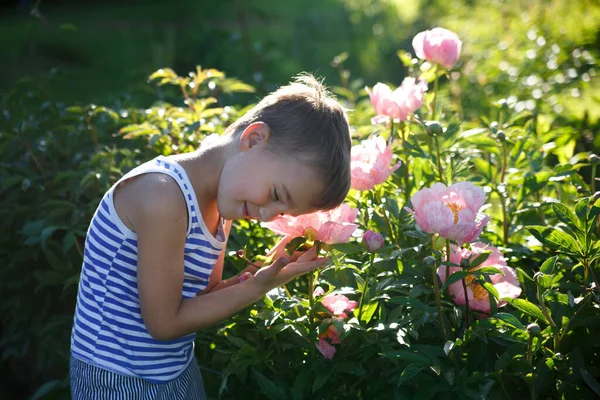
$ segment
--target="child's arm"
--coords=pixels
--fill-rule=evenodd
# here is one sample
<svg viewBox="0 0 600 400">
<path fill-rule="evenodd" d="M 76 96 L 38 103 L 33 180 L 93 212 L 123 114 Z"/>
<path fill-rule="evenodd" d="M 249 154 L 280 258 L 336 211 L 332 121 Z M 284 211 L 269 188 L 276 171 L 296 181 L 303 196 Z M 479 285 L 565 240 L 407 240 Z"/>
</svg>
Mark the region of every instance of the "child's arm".
<svg viewBox="0 0 600 400">
<path fill-rule="evenodd" d="M 151 183 L 143 191 L 131 219 L 138 236 L 138 287 L 143 320 L 151 335 L 157 340 L 166 340 L 178 338 L 221 322 L 261 298 L 268 291 L 289 281 L 295 277 L 318 268 L 327 262 L 328 258 L 317 258 L 316 248 L 309 250 L 295 262 L 287 263 L 286 259 L 281 258 L 271 265 L 260 269 L 253 278 L 227 288 L 192 298 L 182 300 L 184 250 L 187 228 L 187 212 L 185 202 L 176 183 L 170 179 Z"/>
</svg>

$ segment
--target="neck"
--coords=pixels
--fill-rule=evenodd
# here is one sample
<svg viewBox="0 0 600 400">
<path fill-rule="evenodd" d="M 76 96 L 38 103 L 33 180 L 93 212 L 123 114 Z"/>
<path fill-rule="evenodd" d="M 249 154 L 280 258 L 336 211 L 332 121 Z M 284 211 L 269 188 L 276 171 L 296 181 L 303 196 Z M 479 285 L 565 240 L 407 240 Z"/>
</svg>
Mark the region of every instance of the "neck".
<svg viewBox="0 0 600 400">
<path fill-rule="evenodd" d="M 187 153 L 176 156 L 175 158 L 186 170 L 197 197 L 200 207 L 216 208 L 216 204 L 218 189 L 218 184 L 225 161 L 227 158 L 232 140 L 229 136 L 219 137 L 219 138 L 207 145 L 202 146 L 197 150 L 191 153 Z"/>
</svg>

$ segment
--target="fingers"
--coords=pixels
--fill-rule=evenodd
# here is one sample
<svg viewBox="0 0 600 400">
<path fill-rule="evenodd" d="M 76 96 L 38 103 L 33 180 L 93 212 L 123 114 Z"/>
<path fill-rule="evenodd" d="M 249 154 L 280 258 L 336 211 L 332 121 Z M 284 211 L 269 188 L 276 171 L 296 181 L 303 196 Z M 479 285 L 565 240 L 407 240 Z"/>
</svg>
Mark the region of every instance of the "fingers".
<svg viewBox="0 0 600 400">
<path fill-rule="evenodd" d="M 317 256 L 317 247 L 315 246 L 313 247 L 312 247 L 303 254 L 298 257 L 296 262 L 301 263 L 303 263 L 309 261 L 313 259 Z"/>
<path fill-rule="evenodd" d="M 274 263 L 266 267 L 261 268 L 254 276 L 254 280 L 258 283 L 262 285 L 266 285 L 278 275 L 285 266 L 289 264 L 289 259 L 286 257 L 279 257 Z"/>
<path fill-rule="evenodd" d="M 301 262 L 292 263 L 287 266 L 285 271 L 290 273 L 294 277 L 307 273 L 325 265 L 331 260 L 329 257 L 321 257 L 323 258 L 318 258 L 311 261 L 305 262 L 299 263 Z"/>
</svg>

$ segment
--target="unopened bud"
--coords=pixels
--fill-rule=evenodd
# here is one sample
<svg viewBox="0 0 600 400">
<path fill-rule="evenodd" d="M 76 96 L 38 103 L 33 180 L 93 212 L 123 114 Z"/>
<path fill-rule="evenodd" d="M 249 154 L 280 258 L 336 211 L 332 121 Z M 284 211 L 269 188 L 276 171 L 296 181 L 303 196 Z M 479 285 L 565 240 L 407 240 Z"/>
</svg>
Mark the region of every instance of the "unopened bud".
<svg viewBox="0 0 600 400">
<path fill-rule="evenodd" d="M 384 239 L 382 235 L 378 233 L 371 230 L 367 230 L 363 236 L 363 244 L 367 250 L 369 252 L 373 253 L 380 249 L 384 244 Z"/>
<path fill-rule="evenodd" d="M 535 273 L 533 277 L 534 281 L 536 281 L 538 284 L 540 281 L 540 279 L 544 277 L 544 273 L 540 271 L 539 271 Z"/>
<path fill-rule="evenodd" d="M 426 131 L 429 136 L 436 136 L 443 135 L 443 128 L 439 122 L 437 121 L 426 121 L 425 123 Z"/>
<path fill-rule="evenodd" d="M 497 133 L 499 125 L 498 122 L 495 121 L 490 123 L 489 127 L 492 133 L 495 134 Z"/>
<path fill-rule="evenodd" d="M 600 191 L 598 191 L 594 193 L 592 197 L 592 204 L 599 200 L 600 198 Z"/>
<path fill-rule="evenodd" d="M 462 269 L 467 270 L 470 268 L 470 259 L 468 258 L 465 258 L 461 259 L 460 265 Z"/>
<path fill-rule="evenodd" d="M 500 141 L 504 141 L 506 139 L 506 135 L 504 131 L 502 130 L 498 130 L 497 133 L 497 137 Z"/>
<path fill-rule="evenodd" d="M 500 108 L 504 109 L 508 108 L 508 101 L 506 99 L 502 99 L 497 102 L 497 103 Z"/>
<path fill-rule="evenodd" d="M 424 264 L 426 267 L 430 267 L 434 265 L 436 260 L 435 261 L 435 257 L 431 256 L 428 256 L 423 259 Z"/>
<path fill-rule="evenodd" d="M 245 251 L 243 249 L 239 249 L 236 254 L 237 254 L 237 257 L 242 258 L 246 257 L 245 256 Z"/>
<path fill-rule="evenodd" d="M 526 328 L 529 333 L 535 336 L 539 335 L 541 331 L 540 327 L 539 325 L 535 323 L 531 323 Z"/>
<path fill-rule="evenodd" d="M 592 165 L 596 165 L 600 164 L 600 157 L 595 154 L 591 154 L 589 157 L 589 160 Z"/>
</svg>

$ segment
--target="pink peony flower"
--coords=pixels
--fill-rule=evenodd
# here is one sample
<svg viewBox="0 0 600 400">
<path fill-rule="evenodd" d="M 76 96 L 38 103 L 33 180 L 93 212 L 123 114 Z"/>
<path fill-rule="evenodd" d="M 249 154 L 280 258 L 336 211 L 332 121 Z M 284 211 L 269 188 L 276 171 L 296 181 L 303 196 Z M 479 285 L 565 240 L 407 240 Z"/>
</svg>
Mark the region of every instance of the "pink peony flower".
<svg viewBox="0 0 600 400">
<path fill-rule="evenodd" d="M 374 138 L 363 141 L 360 145 L 353 146 L 351 154 L 351 168 L 352 188 L 359 190 L 370 190 L 377 184 L 383 183 L 401 165 L 400 161 L 391 166 L 393 154 L 391 148 L 391 141 L 386 147 L 386 141 L 379 136 Z"/>
<path fill-rule="evenodd" d="M 471 243 L 471 250 L 466 249 L 462 249 L 454 245 L 451 246 L 450 258 L 450 262 L 460 265 L 462 259 L 466 259 L 473 260 L 484 251 L 488 250 L 492 251 L 487 260 L 475 268 L 476 269 L 486 266 L 494 267 L 502 271 L 504 275 L 496 274 L 490 276 L 493 285 L 498 291 L 501 298 L 516 298 L 522 293 L 515 270 L 507 266 L 506 261 L 501 252 L 493 246 L 479 242 Z M 488 292 L 484 287 L 474 282 L 473 276 L 468 276 L 465 280 L 467 287 L 467 294 L 470 308 L 476 310 L 489 314 L 491 310 Z M 461 281 L 450 284 L 449 291 L 456 304 L 463 305 L 465 304 L 464 290 Z M 446 282 L 446 266 L 442 265 L 438 268 L 437 272 L 442 282 Z M 450 274 L 461 270 L 461 267 L 450 267 Z M 501 307 L 505 305 L 507 301 L 499 301 L 497 306 Z"/>
<path fill-rule="evenodd" d="M 322 303 L 334 316 L 339 317 L 345 318 L 349 317 L 345 313 L 346 311 L 351 312 L 355 309 L 358 304 L 356 301 L 350 301 L 346 296 L 342 295 L 336 295 L 330 294 L 323 299 Z"/>
<path fill-rule="evenodd" d="M 447 187 L 441 183 L 436 183 L 430 188 L 424 188 L 413 195 L 411 200 L 414 210 L 406 209 L 414 215 L 417 225 L 424 231 L 430 233 L 437 233 L 444 238 L 456 241 L 460 245 L 474 241 L 478 238 L 483 228 L 489 222 L 489 217 L 478 213 L 486 199 L 485 194 L 482 189 L 468 182 L 460 182 Z"/>
<path fill-rule="evenodd" d="M 449 69 L 458 61 L 461 51 L 462 43 L 458 36 L 453 32 L 443 28 L 438 27 L 431 30 L 421 32 L 413 38 L 413 47 L 418 58 L 439 64 Z"/>
<path fill-rule="evenodd" d="M 372 123 L 375 124 L 392 120 L 394 121 L 407 120 L 409 115 L 415 112 L 422 105 L 423 101 L 424 93 L 427 89 L 427 84 L 423 81 L 417 82 L 415 78 L 409 78 L 404 79 L 400 87 L 393 91 L 386 84 L 378 83 L 374 86 L 372 90 L 365 88 L 370 97 L 372 104 L 377 115 L 372 119 Z"/>
<path fill-rule="evenodd" d="M 382 235 L 371 230 L 367 230 L 363 236 L 363 242 L 366 247 L 367 251 L 372 253 L 380 249 L 384 244 L 384 239 Z"/>
<path fill-rule="evenodd" d="M 326 359 L 332 359 L 336 352 L 336 348 L 332 344 L 341 344 L 341 341 L 339 337 L 339 333 L 337 329 L 334 324 L 330 324 L 324 333 L 318 334 L 319 342 L 315 344 L 317 348 Z M 329 342 L 325 340 L 325 339 L 329 339 Z"/>
<path fill-rule="evenodd" d="M 328 244 L 343 243 L 348 242 L 357 226 L 354 222 L 358 213 L 358 209 L 352 208 L 346 204 L 342 204 L 338 208 L 328 211 L 320 211 L 295 217 L 287 215 L 280 216 L 267 223 L 263 223 L 263 225 L 278 234 L 286 236 L 290 235 L 304 237 L 313 240 L 317 240 Z"/>
</svg>

